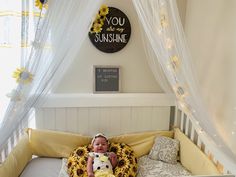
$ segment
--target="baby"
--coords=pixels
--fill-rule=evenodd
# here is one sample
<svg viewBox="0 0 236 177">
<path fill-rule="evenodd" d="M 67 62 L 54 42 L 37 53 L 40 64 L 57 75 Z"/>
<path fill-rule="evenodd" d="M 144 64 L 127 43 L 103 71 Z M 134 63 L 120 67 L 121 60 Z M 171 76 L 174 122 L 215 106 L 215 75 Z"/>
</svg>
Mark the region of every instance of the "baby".
<svg viewBox="0 0 236 177">
<path fill-rule="evenodd" d="M 113 175 L 113 171 L 112 169 L 116 166 L 117 162 L 117 157 L 115 153 L 113 152 L 108 152 L 108 140 L 103 134 L 99 133 L 100 134 L 95 135 L 91 143 L 92 147 L 92 152 L 89 153 L 89 155 L 87 165 L 87 169 L 88 177 L 116 177 Z"/>
</svg>

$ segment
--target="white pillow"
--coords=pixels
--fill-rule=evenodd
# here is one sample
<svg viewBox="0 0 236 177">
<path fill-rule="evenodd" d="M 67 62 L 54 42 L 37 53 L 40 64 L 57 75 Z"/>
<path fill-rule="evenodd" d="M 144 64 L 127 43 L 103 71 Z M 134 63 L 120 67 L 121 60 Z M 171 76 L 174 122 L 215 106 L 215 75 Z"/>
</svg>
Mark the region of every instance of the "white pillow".
<svg viewBox="0 0 236 177">
<path fill-rule="evenodd" d="M 67 172 L 67 168 L 68 170 L 67 165 L 67 158 L 63 158 L 62 161 L 61 170 L 60 168 L 59 176 L 57 177 L 69 177 L 68 173 Z"/>
<path fill-rule="evenodd" d="M 163 136 L 156 136 L 154 144 L 148 156 L 149 158 L 155 160 L 159 160 L 168 163 L 175 164 L 177 163 L 177 159 L 179 148 L 179 142 L 178 140 Z"/>
</svg>

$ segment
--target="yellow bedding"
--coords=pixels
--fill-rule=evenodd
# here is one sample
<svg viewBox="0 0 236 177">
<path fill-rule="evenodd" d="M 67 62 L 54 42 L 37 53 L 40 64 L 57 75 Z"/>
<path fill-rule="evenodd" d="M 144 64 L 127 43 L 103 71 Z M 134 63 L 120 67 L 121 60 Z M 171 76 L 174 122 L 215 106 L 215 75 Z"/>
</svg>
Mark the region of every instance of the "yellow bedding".
<svg viewBox="0 0 236 177">
<path fill-rule="evenodd" d="M 21 139 L 17 146 L 14 149 L 3 164 L 0 165 L 0 177 L 18 177 L 21 172 L 23 171 L 24 167 L 31 158 L 33 154 L 34 155 L 46 157 L 68 157 L 69 155 L 76 147 L 88 144 L 91 142 L 91 137 L 76 134 L 60 132 L 43 130 L 39 130 L 27 129 L 28 136 Z M 127 144 L 131 146 L 138 157 L 148 154 L 154 142 L 154 140 L 157 135 L 161 135 L 170 137 L 174 137 L 180 141 L 180 159 L 183 166 L 196 175 L 200 175 L 219 174 L 218 170 L 210 160 L 201 152 L 199 148 L 190 141 L 182 132 L 177 129 L 173 131 L 160 131 L 146 132 L 133 134 L 129 134 L 118 136 L 113 137 L 109 139 L 112 142 L 122 142 Z"/>
</svg>

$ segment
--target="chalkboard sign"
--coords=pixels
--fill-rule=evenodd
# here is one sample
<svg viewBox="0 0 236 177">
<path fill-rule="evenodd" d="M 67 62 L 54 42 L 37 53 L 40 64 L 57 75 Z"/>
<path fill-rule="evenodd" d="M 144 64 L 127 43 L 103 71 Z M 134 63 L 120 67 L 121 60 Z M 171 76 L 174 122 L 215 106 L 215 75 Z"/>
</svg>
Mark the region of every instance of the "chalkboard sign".
<svg viewBox="0 0 236 177">
<path fill-rule="evenodd" d="M 118 66 L 94 66 L 94 92 L 119 92 L 120 90 L 120 67 Z"/>
<path fill-rule="evenodd" d="M 101 51 L 107 53 L 113 53 L 119 51 L 125 47 L 129 40 L 131 35 L 131 26 L 128 18 L 125 13 L 124 13 L 120 10 L 114 7 L 107 7 L 108 9 L 108 14 L 104 15 L 105 16 L 97 15 L 101 18 L 96 17 L 98 18 L 93 22 L 93 25 L 89 33 L 89 37 L 94 46 Z M 100 9 L 99 14 L 101 14 Z"/>
</svg>

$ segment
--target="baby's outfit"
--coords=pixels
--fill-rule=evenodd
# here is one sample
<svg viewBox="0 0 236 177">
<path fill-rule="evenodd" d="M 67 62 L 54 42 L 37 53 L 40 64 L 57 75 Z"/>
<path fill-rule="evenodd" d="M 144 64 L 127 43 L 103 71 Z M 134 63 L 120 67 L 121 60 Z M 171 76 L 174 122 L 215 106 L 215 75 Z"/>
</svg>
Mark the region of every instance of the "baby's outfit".
<svg viewBox="0 0 236 177">
<path fill-rule="evenodd" d="M 112 167 L 111 163 L 109 159 L 109 153 L 101 153 L 91 152 L 90 151 L 89 156 L 93 158 L 93 169 L 95 177 L 116 177 L 113 174 Z"/>
</svg>

